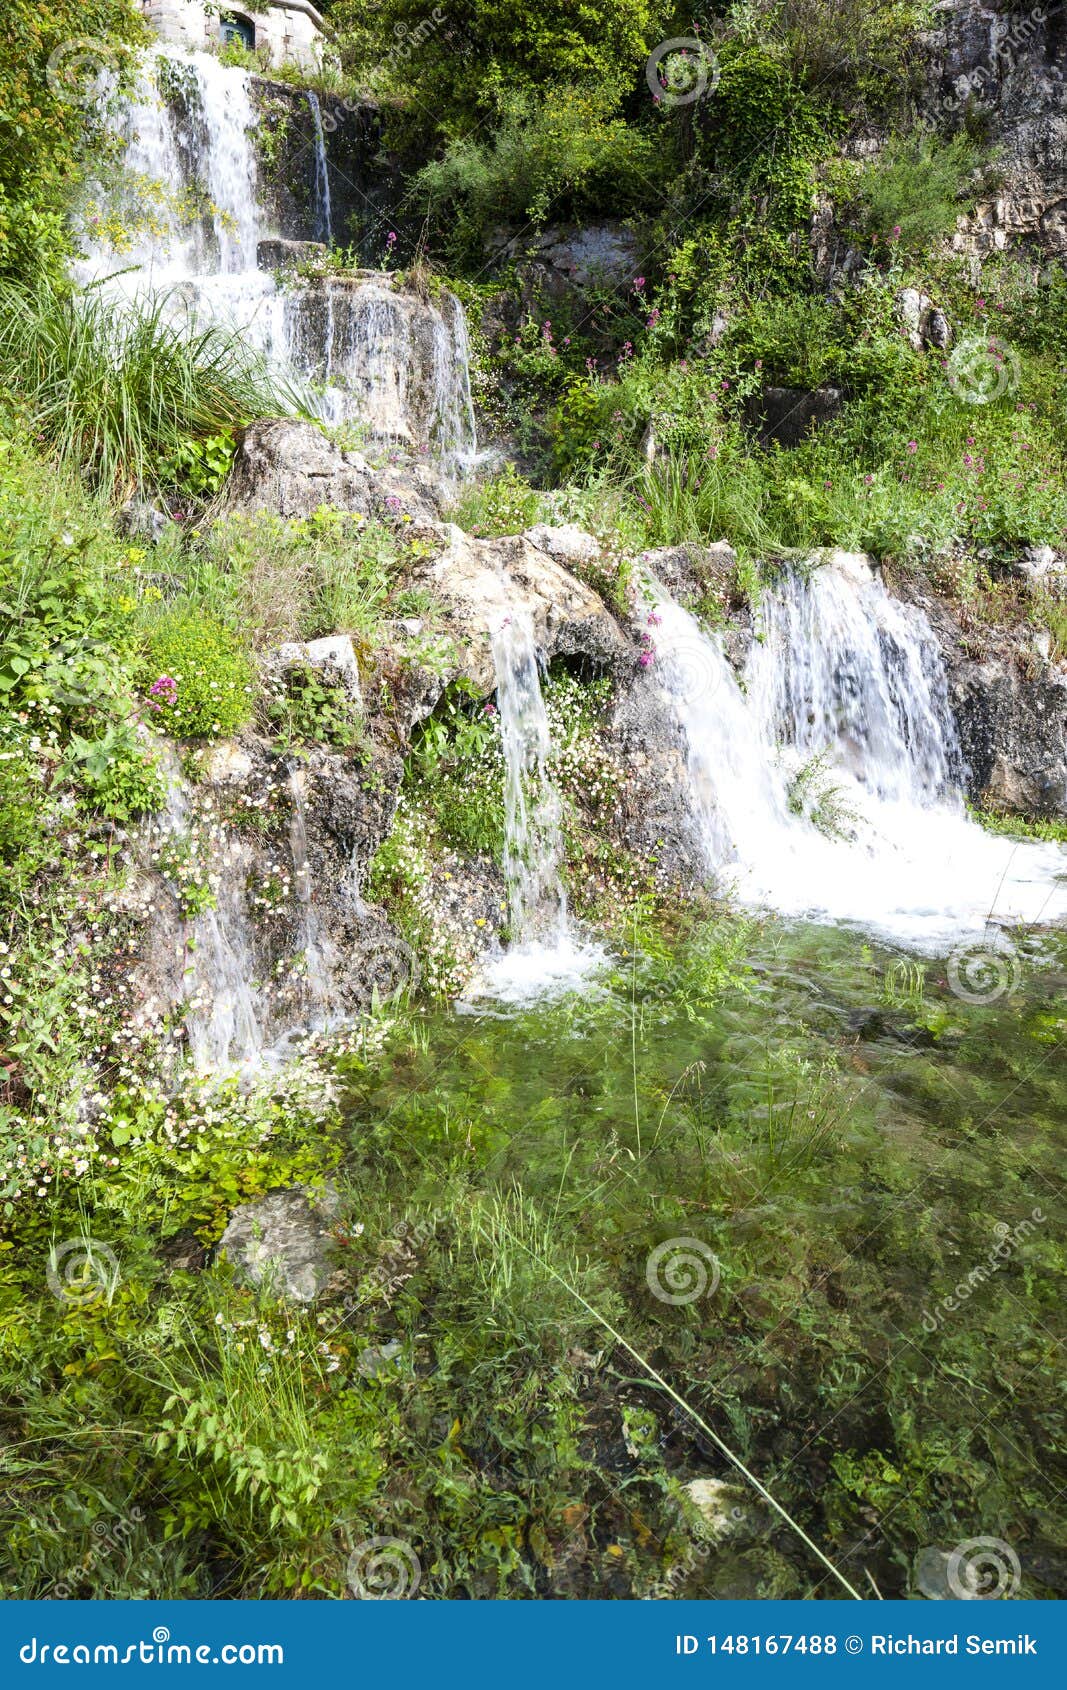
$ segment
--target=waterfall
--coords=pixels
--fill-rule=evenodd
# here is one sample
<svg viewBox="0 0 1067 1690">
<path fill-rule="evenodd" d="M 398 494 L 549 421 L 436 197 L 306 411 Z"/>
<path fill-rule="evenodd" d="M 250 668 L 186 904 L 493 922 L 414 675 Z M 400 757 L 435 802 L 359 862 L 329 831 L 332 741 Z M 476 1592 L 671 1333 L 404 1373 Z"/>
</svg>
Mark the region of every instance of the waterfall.
<svg viewBox="0 0 1067 1690">
<path fill-rule="evenodd" d="M 823 567 L 789 573 L 761 601 L 756 639 L 740 682 L 718 641 L 654 584 L 655 672 L 677 719 L 686 750 L 691 801 L 710 867 L 747 902 L 792 916 L 848 922 L 926 950 L 997 923 L 1050 921 L 1067 913 L 1059 848 L 989 836 L 965 814 L 960 787 L 964 772 L 949 703 L 947 679 L 936 639 L 922 611 L 893 600 L 863 561 L 839 554 Z"/>
<path fill-rule="evenodd" d="M 504 768 L 504 871 L 507 888 L 510 941 L 507 950 L 493 955 L 471 993 L 519 1004 L 579 987 L 603 962 L 603 952 L 577 933 L 570 916 L 564 880 L 563 802 L 551 776 L 552 733 L 540 682 L 539 659 L 530 616 L 515 603 L 491 637 Z M 513 598 L 511 584 L 504 578 L 505 593 Z"/>
<path fill-rule="evenodd" d="M 261 195 L 255 138 L 259 123 L 251 74 L 205 54 L 157 48 L 147 55 L 136 89 L 119 117 L 125 145 L 125 185 L 119 214 L 130 239 L 114 246 L 90 224 L 82 231 L 87 255 L 74 269 L 79 281 L 113 278 L 108 285 L 128 297 L 171 290 L 178 308 L 237 329 L 284 376 L 305 392 L 307 406 L 329 424 L 356 424 L 376 443 L 429 451 L 447 470 L 463 470 L 474 457 L 476 443 L 465 316 L 459 302 L 447 292 L 433 301 L 395 288 L 389 276 L 364 273 L 278 287 L 274 276 L 256 265 L 259 242 L 284 236 L 332 239 L 333 215 L 321 112 L 316 94 L 305 91 L 314 133 L 313 226 L 285 230 L 272 224 Z"/>
<path fill-rule="evenodd" d="M 309 89 L 306 94 L 313 121 L 315 141 L 315 239 L 330 245 L 333 240 L 333 231 L 331 197 L 320 102 L 316 93 Z"/>
<path fill-rule="evenodd" d="M 505 770 L 505 874 L 508 890 L 509 922 L 513 944 L 522 945 L 549 935 L 559 939 L 568 932 L 567 899 L 563 881 L 562 803 L 546 766 L 552 749 L 549 721 L 539 681 L 538 658 L 528 614 L 515 610 L 491 639 L 497 682 L 497 703 Z"/>
<path fill-rule="evenodd" d="M 185 1025 L 193 1067 L 199 1072 L 224 1072 L 255 1061 L 263 1049 L 263 1036 L 252 984 L 254 969 L 250 926 L 239 877 L 223 867 L 212 879 L 215 904 L 184 924 L 189 960 L 185 973 L 186 1016 Z M 177 755 L 167 747 L 159 757 L 166 777 L 166 799 L 162 817 L 163 836 L 179 840 L 189 832 L 190 816 Z"/>
</svg>

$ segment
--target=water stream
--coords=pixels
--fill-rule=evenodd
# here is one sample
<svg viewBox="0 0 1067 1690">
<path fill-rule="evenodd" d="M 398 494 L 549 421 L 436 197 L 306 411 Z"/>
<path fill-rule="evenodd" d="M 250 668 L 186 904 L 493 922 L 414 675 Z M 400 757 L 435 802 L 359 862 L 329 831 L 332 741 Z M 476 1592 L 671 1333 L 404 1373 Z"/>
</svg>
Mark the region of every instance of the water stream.
<svg viewBox="0 0 1067 1690">
<path fill-rule="evenodd" d="M 733 884 L 742 900 L 793 916 L 848 922 L 928 951 L 1015 923 L 1047 923 L 1067 916 L 1064 855 L 1059 847 L 992 837 L 967 816 L 962 797 L 963 764 L 948 698 L 947 678 L 936 639 L 922 611 L 893 599 L 864 563 L 842 559 L 809 572 L 790 572 L 762 599 L 755 642 L 740 680 L 715 637 L 657 587 L 656 667 L 685 739 L 691 796 L 710 870 Z"/>
<path fill-rule="evenodd" d="M 333 242 L 333 224 L 330 186 L 320 103 L 317 94 L 312 90 L 307 90 L 307 98 L 313 121 L 315 144 L 315 206 L 314 219 L 316 240 L 328 244 Z"/>
<path fill-rule="evenodd" d="M 505 875 L 508 898 L 509 947 L 492 957 L 471 992 L 471 997 L 486 996 L 519 1004 L 574 989 L 603 963 L 603 953 L 577 930 L 570 915 L 564 880 L 563 804 L 549 769 L 553 738 L 541 686 L 538 653 L 529 615 L 516 604 L 491 637 L 497 684 L 497 700 L 504 765 Z"/>
</svg>

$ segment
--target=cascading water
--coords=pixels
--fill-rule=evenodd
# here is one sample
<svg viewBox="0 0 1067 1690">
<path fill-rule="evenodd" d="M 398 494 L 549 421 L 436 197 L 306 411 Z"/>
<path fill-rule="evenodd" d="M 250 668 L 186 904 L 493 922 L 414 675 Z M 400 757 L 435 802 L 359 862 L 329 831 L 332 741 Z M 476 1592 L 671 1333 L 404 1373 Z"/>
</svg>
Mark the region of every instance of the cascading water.
<svg viewBox="0 0 1067 1690">
<path fill-rule="evenodd" d="M 655 585 L 656 667 L 686 744 L 692 802 L 711 868 L 732 880 L 743 900 L 791 915 L 851 922 L 926 950 L 998 924 L 1050 922 L 1067 916 L 1063 856 L 1057 847 L 1015 842 L 989 835 L 967 817 L 959 788 L 963 772 L 939 647 L 922 612 L 893 600 L 862 560 L 839 557 L 823 568 L 788 574 L 761 602 L 758 632 L 740 685 L 718 641 Z"/>
<path fill-rule="evenodd" d="M 577 935 L 570 917 L 563 877 L 563 804 L 548 767 L 552 748 L 551 728 L 540 683 L 538 654 L 529 615 L 516 606 L 493 633 L 491 642 L 497 682 L 497 703 L 504 768 L 505 872 L 508 896 L 509 948 L 492 959 L 473 992 L 518 1004 L 577 987 L 603 960 L 603 953 Z"/>
<path fill-rule="evenodd" d="M 333 242 L 333 228 L 331 194 L 320 103 L 317 94 L 311 90 L 307 90 L 307 99 L 312 116 L 315 145 L 315 240 L 329 244 Z"/>
<path fill-rule="evenodd" d="M 241 893 L 240 880 L 221 864 L 213 880 L 214 907 L 203 910 L 185 925 L 189 962 L 185 974 L 186 1015 L 185 1024 L 192 1064 L 199 1073 L 223 1072 L 256 1062 L 263 1048 L 263 1036 L 253 989 L 254 968 L 250 924 Z M 163 834 L 177 840 L 189 832 L 190 816 L 177 757 L 165 750 L 160 756 L 166 779 L 166 800 L 161 820 Z"/>
<path fill-rule="evenodd" d="M 122 211 L 130 242 L 118 250 L 86 228 L 87 257 L 76 268 L 81 281 L 115 277 L 110 284 L 126 295 L 172 290 L 176 307 L 236 328 L 273 366 L 305 389 L 305 402 L 330 424 L 355 423 L 374 441 L 429 449 L 445 468 L 461 470 L 473 459 L 476 446 L 466 327 L 462 306 L 449 294 L 434 302 L 394 291 L 389 279 L 374 274 L 278 287 L 273 275 L 257 266 L 259 244 L 285 233 L 272 225 L 260 199 L 255 133 L 259 121 L 249 72 L 222 65 L 209 54 L 155 50 L 148 58 L 136 90 L 122 116 L 128 196 Z M 317 95 L 306 92 L 313 131 L 315 236 L 326 243 L 333 239 L 333 212 L 322 122 Z"/>
<path fill-rule="evenodd" d="M 505 769 L 505 873 L 508 889 L 509 921 L 513 940 L 519 947 L 548 936 L 558 938 L 568 931 L 567 897 L 562 880 L 562 804 L 547 767 L 552 748 L 551 732 L 539 678 L 537 652 L 528 615 L 515 610 L 493 637 L 492 646 L 497 679 L 497 704 Z"/>
</svg>

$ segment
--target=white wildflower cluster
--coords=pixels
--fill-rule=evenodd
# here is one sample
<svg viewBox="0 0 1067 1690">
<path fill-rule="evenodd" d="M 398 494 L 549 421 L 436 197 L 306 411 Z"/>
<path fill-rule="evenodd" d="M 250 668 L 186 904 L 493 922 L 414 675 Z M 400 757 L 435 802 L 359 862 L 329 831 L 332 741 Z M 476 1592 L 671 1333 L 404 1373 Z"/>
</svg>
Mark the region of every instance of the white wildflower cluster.
<svg viewBox="0 0 1067 1690">
<path fill-rule="evenodd" d="M 447 895 L 466 866 L 456 852 L 432 853 L 426 842 L 433 835 L 429 818 L 418 805 L 402 794 L 399 800 L 391 840 L 391 865 L 403 888 L 403 904 L 406 923 L 412 931 L 421 966 L 423 987 L 432 995 L 454 997 L 463 990 L 486 943 L 486 917 L 473 914 Z"/>
</svg>

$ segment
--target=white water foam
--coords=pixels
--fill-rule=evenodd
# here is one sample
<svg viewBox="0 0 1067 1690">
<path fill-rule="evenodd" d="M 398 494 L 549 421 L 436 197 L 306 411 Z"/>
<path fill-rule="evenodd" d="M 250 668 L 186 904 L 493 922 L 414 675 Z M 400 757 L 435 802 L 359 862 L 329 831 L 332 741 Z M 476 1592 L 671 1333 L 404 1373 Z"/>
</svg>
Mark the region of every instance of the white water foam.
<svg viewBox="0 0 1067 1690">
<path fill-rule="evenodd" d="M 1060 847 L 993 837 L 967 817 L 960 789 L 963 769 L 937 640 L 921 611 L 892 599 L 864 562 L 840 555 L 823 568 L 787 574 L 761 601 L 758 634 L 740 684 L 718 641 L 658 587 L 652 587 L 658 619 L 656 667 L 685 739 L 693 805 L 710 867 L 744 902 L 792 917 L 844 922 L 929 952 L 997 926 L 1051 924 L 1067 919 L 1067 861 Z M 836 818 L 845 837 L 827 837 L 816 823 Z"/>
<path fill-rule="evenodd" d="M 502 747 L 505 766 L 505 870 L 511 944 L 491 957 L 468 992 L 468 998 L 488 997 L 518 1006 L 580 989 L 604 964 L 604 953 L 576 928 L 570 916 L 563 874 L 562 802 L 548 767 L 552 746 L 550 725 L 541 688 L 537 650 L 529 615 L 516 606 L 492 636 Z"/>
</svg>

